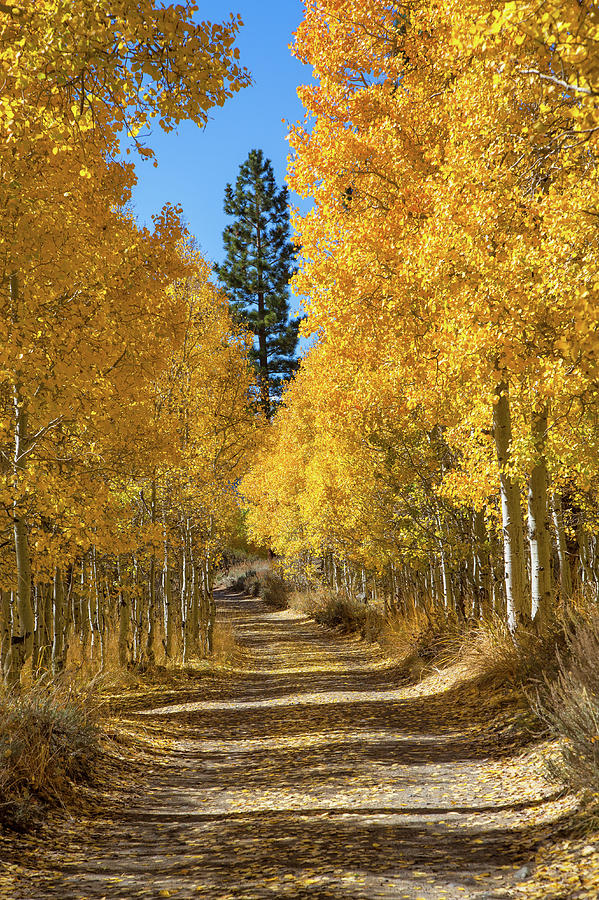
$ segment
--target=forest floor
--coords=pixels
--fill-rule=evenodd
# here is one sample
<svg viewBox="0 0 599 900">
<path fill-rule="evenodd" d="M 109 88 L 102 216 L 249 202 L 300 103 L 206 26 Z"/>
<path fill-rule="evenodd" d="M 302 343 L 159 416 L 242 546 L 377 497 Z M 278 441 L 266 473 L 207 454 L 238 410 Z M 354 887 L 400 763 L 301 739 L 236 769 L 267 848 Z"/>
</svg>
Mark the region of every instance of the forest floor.
<svg viewBox="0 0 599 900">
<path fill-rule="evenodd" d="M 261 601 L 234 594 L 219 594 L 220 613 L 232 621 L 245 658 L 236 668 L 161 676 L 114 699 L 103 777 L 111 786 L 92 793 L 80 810 L 53 816 L 42 829 L 28 836 L 4 834 L 0 839 L 0 896 L 12 900 L 68 900 L 134 898 L 365 898 L 562 898 L 599 896 L 599 835 L 580 839 L 574 856 L 583 864 L 574 870 L 562 853 L 576 812 L 574 799 L 561 796 L 544 775 L 544 758 L 553 748 L 522 729 L 522 711 L 508 693 L 483 692 L 452 668 L 412 686 L 378 647 L 325 630 L 294 611 L 270 613 Z M 561 856 L 550 856 L 559 844 Z"/>
</svg>

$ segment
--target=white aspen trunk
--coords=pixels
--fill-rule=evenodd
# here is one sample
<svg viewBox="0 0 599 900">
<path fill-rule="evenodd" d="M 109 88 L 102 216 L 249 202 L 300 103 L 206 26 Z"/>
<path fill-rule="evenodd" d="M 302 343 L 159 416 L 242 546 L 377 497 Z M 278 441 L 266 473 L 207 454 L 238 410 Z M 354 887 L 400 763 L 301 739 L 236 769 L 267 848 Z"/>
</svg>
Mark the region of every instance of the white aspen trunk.
<svg viewBox="0 0 599 900">
<path fill-rule="evenodd" d="M 571 568 L 568 554 L 564 522 L 562 499 L 559 493 L 554 492 L 551 498 L 552 516 L 554 525 L 557 549 L 560 568 L 560 594 L 563 603 L 567 602 L 572 596 L 573 592 L 573 584 Z"/>
<path fill-rule="evenodd" d="M 15 499 L 13 505 L 13 528 L 17 581 L 16 597 L 18 613 L 18 617 L 13 617 L 14 624 L 18 626 L 18 633 L 13 633 L 12 639 L 13 651 L 10 655 L 10 666 L 9 681 L 15 686 L 20 680 L 21 671 L 25 663 L 32 656 L 35 621 L 32 603 L 31 580 L 31 562 L 28 541 L 28 528 L 24 513 L 17 500 L 19 494 L 21 478 L 25 471 L 26 454 L 29 449 L 27 412 L 20 379 L 20 373 L 17 371 L 13 388 L 13 408 L 15 420 L 15 435 L 13 465 L 13 486 Z M 20 318 L 20 295 L 17 275 L 13 273 L 10 277 L 10 292 L 13 322 L 17 323 Z"/>
<path fill-rule="evenodd" d="M 389 564 L 389 586 L 390 592 L 389 601 L 391 613 L 393 615 L 397 615 L 398 610 L 397 606 L 396 595 L 395 570 L 393 562 Z"/>
<path fill-rule="evenodd" d="M 93 554 L 90 550 L 90 565 L 87 589 L 87 616 L 90 635 L 90 659 L 92 663 L 96 661 L 98 645 L 98 630 L 96 626 L 95 599 L 93 570 L 94 572 L 93 559 Z"/>
<path fill-rule="evenodd" d="M 580 571 L 580 580 L 585 591 L 593 590 L 593 573 L 590 566 L 589 553 L 588 537 L 583 523 L 581 522 L 578 527 L 577 532 L 577 539 L 579 551 Z"/>
<path fill-rule="evenodd" d="M 200 579 L 200 590 L 199 617 L 201 637 L 201 651 L 203 655 L 208 655 L 208 632 L 210 612 L 208 581 L 206 566 L 206 560 L 204 560 L 200 568 L 198 566 L 198 576 Z"/>
<path fill-rule="evenodd" d="M 502 617 L 505 612 L 504 607 L 505 603 L 504 588 L 505 583 L 504 574 L 503 547 L 498 545 L 498 541 L 495 533 L 492 529 L 488 531 L 491 578 L 491 605 L 493 614 Z"/>
<path fill-rule="evenodd" d="M 64 636 L 65 626 L 64 622 L 65 616 L 64 587 L 60 568 L 56 567 L 54 572 L 53 595 L 54 627 L 54 631 L 52 649 L 52 668 L 54 676 L 58 674 L 64 669 Z"/>
<path fill-rule="evenodd" d="M 433 596 L 437 604 L 444 604 L 444 598 L 443 579 L 441 567 L 439 559 L 436 559 L 432 564 Z"/>
<path fill-rule="evenodd" d="M 100 670 L 104 671 L 106 664 L 106 654 L 104 628 L 104 617 L 102 608 L 102 600 L 100 594 L 100 582 L 99 578 L 96 547 L 92 547 L 92 582 L 92 625 L 93 633 L 96 637 L 100 652 Z"/>
<path fill-rule="evenodd" d="M 139 568 L 138 605 L 136 619 L 138 637 L 137 641 L 138 659 L 139 664 L 143 667 L 147 662 L 146 655 L 147 633 L 147 611 L 148 603 L 147 584 L 143 576 L 144 574 L 141 564 Z"/>
<path fill-rule="evenodd" d="M 149 582 L 148 605 L 147 636 L 145 652 L 147 663 L 152 667 L 155 663 L 155 652 L 154 648 L 155 634 L 156 598 L 156 564 L 154 547 L 153 546 L 150 561 Z M 151 491 L 151 522 L 153 526 L 156 521 L 156 481 L 153 477 Z"/>
<path fill-rule="evenodd" d="M 128 653 L 131 612 L 130 593 L 128 589 L 123 587 L 123 579 L 121 559 L 120 554 L 117 558 L 118 591 L 119 605 L 119 629 L 118 646 L 119 664 L 122 668 L 126 668 L 128 664 Z"/>
<path fill-rule="evenodd" d="M 131 619 L 133 628 L 132 637 L 132 661 L 136 664 L 140 663 L 141 659 L 141 613 L 140 586 L 139 563 L 137 558 L 134 554 L 133 559 L 133 590 L 131 603 L 132 607 Z"/>
<path fill-rule="evenodd" d="M 43 605 L 40 599 L 40 586 L 35 584 L 32 588 L 32 603 L 34 618 L 34 623 L 33 642 L 31 658 L 32 671 L 35 678 L 39 675 L 38 667 L 40 645 L 41 641 L 40 632 L 43 627 Z"/>
<path fill-rule="evenodd" d="M 500 485 L 504 557 L 504 573 L 507 623 L 512 635 L 530 617 L 526 599 L 526 565 L 524 549 L 524 537 L 519 487 L 510 474 L 512 432 L 508 386 L 506 380 L 497 384 L 494 408 L 494 435 L 500 474 Z"/>
<path fill-rule="evenodd" d="M 595 592 L 597 592 L 599 581 L 598 551 L 598 545 L 597 536 L 593 535 L 590 540 L 590 564 L 593 574 L 593 583 L 595 588 Z"/>
<path fill-rule="evenodd" d="M 102 564 L 97 564 L 96 577 L 96 591 L 101 655 L 101 671 L 105 671 L 107 659 L 107 621 L 109 597 L 105 597 L 102 585 Z"/>
<path fill-rule="evenodd" d="M 10 598 L 10 592 L 0 589 L 1 634 L 0 654 L 3 677 L 5 672 L 10 653 L 12 629 L 12 620 Z"/>
<path fill-rule="evenodd" d="M 163 584 L 164 598 L 164 639 L 165 655 L 167 660 L 172 659 L 173 655 L 175 624 L 175 608 L 172 585 L 172 580 L 168 542 L 165 536 L 164 549 Z"/>
<path fill-rule="evenodd" d="M 72 625 L 73 632 L 79 638 L 81 625 L 79 592 L 75 586 L 77 581 L 76 572 L 76 563 L 73 563 L 70 569 L 70 580 L 68 596 L 69 608 L 67 617 L 67 622 Z M 66 647 L 66 639 L 65 644 Z"/>
<path fill-rule="evenodd" d="M 182 557 L 181 602 L 181 618 L 182 640 L 183 645 L 182 652 L 183 663 L 188 662 L 189 650 L 189 631 L 188 624 L 190 584 L 189 579 L 188 534 L 187 525 L 183 527 Z"/>
<path fill-rule="evenodd" d="M 191 604 L 188 617 L 189 633 L 188 641 L 192 653 L 197 653 L 199 641 L 199 606 L 200 588 L 199 581 L 200 575 L 198 567 L 192 557 L 192 576 L 191 599 Z"/>
<path fill-rule="evenodd" d="M 491 610 L 492 582 L 491 563 L 489 545 L 483 509 L 474 512 L 474 530 L 477 586 L 480 593 L 479 601 L 481 618 L 488 617 Z"/>
<path fill-rule="evenodd" d="M 208 557 L 205 561 L 205 575 L 206 597 L 208 607 L 208 611 L 206 633 L 206 648 L 209 655 L 213 653 L 214 645 L 214 630 L 216 619 L 216 615 L 217 611 L 213 593 L 213 575 L 212 566 Z"/>
<path fill-rule="evenodd" d="M 54 637 L 54 587 L 52 583 L 44 586 L 43 598 L 44 618 L 43 641 L 41 648 L 40 663 L 40 668 L 45 671 L 51 668 Z"/>
<path fill-rule="evenodd" d="M 5 660 L 3 673 L 5 682 L 8 687 L 17 687 L 20 682 L 20 674 L 23 663 L 22 658 L 22 641 L 20 634 L 19 614 L 16 593 L 15 591 L 10 591 L 10 606 L 11 610 L 10 619 L 12 628 L 10 638 L 8 650 Z"/>
<path fill-rule="evenodd" d="M 548 477 L 545 452 L 547 429 L 547 410 L 540 412 L 534 412 L 532 422 L 532 435 L 535 452 L 535 460 L 529 480 L 528 505 L 528 517 L 531 581 L 531 618 L 541 627 L 549 618 L 551 611 L 552 590 L 551 567 L 551 547 L 548 493 L 547 489 Z"/>
<path fill-rule="evenodd" d="M 18 667 L 18 676 L 14 683 L 19 680 L 20 673 L 26 662 L 31 657 L 33 649 L 34 623 L 34 616 L 31 595 L 31 564 L 29 552 L 27 527 L 23 516 L 15 514 L 14 523 L 14 534 L 17 568 L 17 600 L 19 631 L 18 635 L 12 635 L 18 650 L 13 656 L 13 664 Z"/>
<path fill-rule="evenodd" d="M 164 551 L 163 574 L 164 618 L 164 645 L 166 660 L 172 659 L 173 655 L 175 623 L 175 613 L 172 583 L 167 525 L 167 488 L 165 485 L 165 490 L 163 502 L 163 547 Z"/>
<path fill-rule="evenodd" d="M 443 601 L 445 610 L 453 610 L 455 605 L 452 585 L 450 568 L 448 562 L 446 547 L 444 540 L 444 529 L 442 525 L 439 513 L 437 511 L 435 515 L 439 535 L 438 542 L 441 563 L 441 567 L 443 591 Z"/>
<path fill-rule="evenodd" d="M 441 540 L 440 545 L 441 573 L 442 575 L 443 600 L 443 604 L 446 611 L 453 608 L 454 604 L 451 577 L 447 561 L 447 557 Z"/>
<path fill-rule="evenodd" d="M 399 592 L 404 613 L 408 613 L 408 606 L 415 608 L 414 598 L 412 593 L 409 589 L 409 585 L 406 567 L 404 564 L 398 572 L 398 580 Z"/>
<path fill-rule="evenodd" d="M 64 611 L 63 620 L 62 652 L 63 656 L 63 668 L 66 667 L 69 648 L 69 642 L 72 623 L 72 611 L 74 607 L 74 603 L 73 599 L 74 595 L 75 575 L 75 564 L 73 563 L 68 566 L 68 582 L 67 593 L 63 608 Z"/>
<path fill-rule="evenodd" d="M 88 592 L 86 589 L 86 557 L 84 553 L 81 562 L 80 585 L 80 590 L 78 599 L 80 628 L 79 634 L 81 645 L 83 659 L 87 660 L 88 640 L 90 631 L 89 602 Z"/>
<path fill-rule="evenodd" d="M 334 556 L 333 561 L 334 584 L 333 586 L 335 591 L 340 591 L 341 587 L 341 576 L 336 558 Z"/>
<path fill-rule="evenodd" d="M 53 590 L 47 583 L 40 583 L 35 585 L 33 589 L 34 603 L 34 612 L 35 624 L 32 657 L 33 672 L 38 675 L 46 671 L 49 666 L 52 638 L 52 604 Z"/>
</svg>

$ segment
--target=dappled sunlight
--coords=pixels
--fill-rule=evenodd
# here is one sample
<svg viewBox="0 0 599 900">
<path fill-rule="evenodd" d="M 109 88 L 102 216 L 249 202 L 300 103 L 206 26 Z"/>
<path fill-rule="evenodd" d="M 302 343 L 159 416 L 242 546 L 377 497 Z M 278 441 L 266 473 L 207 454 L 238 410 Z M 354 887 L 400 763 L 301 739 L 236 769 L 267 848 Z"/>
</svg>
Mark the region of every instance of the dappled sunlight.
<svg viewBox="0 0 599 900">
<path fill-rule="evenodd" d="M 372 646 L 325 631 L 303 617 L 271 617 L 257 600 L 249 604 L 220 592 L 219 605 L 248 651 L 248 671 L 222 671 L 186 684 L 183 689 L 147 693 L 145 706 L 120 712 L 123 731 L 149 748 L 138 795 L 125 805 L 117 803 L 80 828 L 63 845 L 47 853 L 48 884 L 34 892 L 24 877 L 17 898 L 195 896 L 261 898 L 273 896 L 372 898 L 481 897 L 512 881 L 548 831 L 571 810 L 540 774 L 536 759 L 525 765 L 501 730 L 507 720 L 500 709 L 495 722 L 479 714 L 466 687 L 456 680 L 441 693 L 422 694 Z"/>
</svg>

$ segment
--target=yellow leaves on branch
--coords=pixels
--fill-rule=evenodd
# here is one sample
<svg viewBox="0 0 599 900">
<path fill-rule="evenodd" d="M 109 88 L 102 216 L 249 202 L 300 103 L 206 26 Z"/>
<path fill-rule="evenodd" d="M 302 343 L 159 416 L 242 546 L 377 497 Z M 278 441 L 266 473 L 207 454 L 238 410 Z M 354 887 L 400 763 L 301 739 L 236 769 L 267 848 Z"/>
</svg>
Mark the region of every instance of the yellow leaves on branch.
<svg viewBox="0 0 599 900">
<path fill-rule="evenodd" d="M 156 116 L 166 131 L 184 118 L 204 124 L 209 108 L 220 104 L 250 81 L 247 72 L 238 66 L 234 42 L 241 20 L 233 15 L 222 25 L 193 21 L 198 6 L 191 2 L 163 7 L 150 0 L 122 0 L 91 3 L 87 0 L 45 0 L 24 6 L 17 17 L 6 12 L 0 14 L 0 67 L 6 80 L 4 95 L 10 97 L 12 88 L 22 121 L 24 110 L 32 110 L 28 123 L 12 140 L 20 145 L 27 132 L 35 140 L 55 121 L 57 139 L 73 139 L 86 116 L 101 140 L 114 147 L 121 129 L 133 133 Z"/>
<path fill-rule="evenodd" d="M 587 485 L 597 442 L 589 441 L 598 375 L 599 326 L 597 225 L 599 210 L 597 168 L 599 68 L 599 19 L 592 5 L 573 0 L 513 3 L 500 0 L 427 0 L 390 5 L 379 0 L 318 0 L 308 5 L 293 48 L 298 58 L 312 67 L 317 82 L 299 90 L 306 117 L 291 128 L 290 184 L 299 194 L 315 199 L 310 213 L 293 221 L 302 252 L 300 270 L 293 281 L 297 294 L 307 298 L 305 332 L 318 338 L 276 424 L 269 452 L 250 477 L 248 493 L 257 499 L 252 527 L 282 551 L 343 547 L 355 559 L 377 566 L 405 541 L 411 555 L 417 531 L 439 503 L 479 507 L 496 504 L 498 473 L 491 440 L 494 385 L 505 378 L 510 384 L 514 431 L 513 462 L 517 476 L 525 479 L 534 462 L 530 431 L 533 409 L 551 408 L 546 451 L 552 478 Z M 448 450 L 426 455 L 422 439 L 441 428 Z M 388 446 L 404 447 L 404 466 L 388 455 Z M 377 534 L 378 550 L 365 549 L 366 536 Z M 307 431 L 298 426 L 303 419 L 314 424 Z"/>
<path fill-rule="evenodd" d="M 191 2 L 164 6 L 151 0 L 42 0 L 37 3 L 0 5 L 0 194 L 3 200 L 0 227 L 0 439 L 3 501 L 26 515 L 35 566 L 50 570 L 61 555 L 63 567 L 89 543 L 119 551 L 117 535 L 127 535 L 141 484 L 172 467 L 192 487 L 202 472 L 202 516 L 214 498 L 232 494 L 222 465 L 241 466 L 248 428 L 246 346 L 227 315 L 226 304 L 211 283 L 208 263 L 188 249 L 180 208 L 167 206 L 153 218 L 151 227 L 139 227 L 127 208 L 136 171 L 118 155 L 121 138 L 132 140 L 142 156 L 152 156 L 149 127 L 156 118 L 167 131 L 184 117 L 203 125 L 210 110 L 248 83 L 249 76 L 238 64 L 234 42 L 241 22 L 234 16 L 221 25 L 196 21 L 197 6 Z M 169 388 L 171 399 L 180 392 L 169 414 L 162 392 L 191 328 L 197 355 L 185 394 L 176 380 Z M 0 562 L 8 584 L 15 570 L 9 550 Z M 230 497 L 214 503 L 211 514 L 218 520 L 220 507 L 230 519 Z M 191 422 L 185 451 L 180 436 L 182 410 Z M 19 439 L 24 450 L 12 466 Z M 233 444 L 239 457 L 230 459 Z"/>
</svg>

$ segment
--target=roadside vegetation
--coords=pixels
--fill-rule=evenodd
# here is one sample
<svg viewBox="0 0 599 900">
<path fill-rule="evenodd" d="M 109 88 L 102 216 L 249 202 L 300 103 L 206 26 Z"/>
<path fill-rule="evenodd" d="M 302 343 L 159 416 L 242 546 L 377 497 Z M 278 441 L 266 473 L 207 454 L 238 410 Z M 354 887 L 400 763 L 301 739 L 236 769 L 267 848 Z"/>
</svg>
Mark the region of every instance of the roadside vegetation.
<svg viewBox="0 0 599 900">
<path fill-rule="evenodd" d="M 257 558 L 235 563 L 219 583 L 229 591 L 236 593 L 242 593 L 253 597 L 262 599 L 271 610 L 283 610 L 289 607 L 293 590 L 293 586 L 280 572 L 276 571 L 268 560 Z"/>
<path fill-rule="evenodd" d="M 93 779 L 96 764 L 100 756 L 100 721 L 97 698 L 92 686 L 86 689 L 76 688 L 72 681 L 39 681 L 28 690 L 6 694 L 0 697 L 0 824 L 19 830 L 27 829 L 37 822 L 44 808 L 49 805 L 64 805 L 72 795 L 77 785 L 90 783 Z"/>
</svg>

